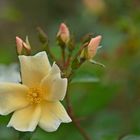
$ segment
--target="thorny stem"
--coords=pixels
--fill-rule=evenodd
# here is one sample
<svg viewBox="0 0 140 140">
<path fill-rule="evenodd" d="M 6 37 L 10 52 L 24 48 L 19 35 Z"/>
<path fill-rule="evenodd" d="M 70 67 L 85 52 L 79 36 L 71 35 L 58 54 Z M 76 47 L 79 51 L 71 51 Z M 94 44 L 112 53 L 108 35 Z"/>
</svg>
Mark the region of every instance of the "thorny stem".
<svg viewBox="0 0 140 140">
<path fill-rule="evenodd" d="M 50 49 L 47 44 L 46 42 L 44 45 L 44 48 L 47 52 L 51 58 L 52 60 L 56 61 L 57 60 L 53 54 L 52 53 Z"/>
<path fill-rule="evenodd" d="M 43 43 L 44 50 L 46 51 L 52 60 L 56 62 L 61 69 L 62 69 L 62 67 L 59 62 L 58 62 L 56 58 L 51 51 L 49 46 L 48 45 L 48 39 L 46 33 L 41 29 L 43 28 L 39 27 L 37 29 L 39 33 L 40 37 L 39 37 L 41 42 Z"/>
<path fill-rule="evenodd" d="M 65 53 L 65 48 L 63 47 L 61 48 L 62 52 L 62 58 L 64 68 L 65 66 L 65 58 L 66 60 L 65 56 L 66 58 Z"/>
<path fill-rule="evenodd" d="M 67 61 L 68 65 L 69 65 L 71 59 L 72 53 L 73 52 L 69 53 Z"/>
<path fill-rule="evenodd" d="M 68 113 L 72 120 L 75 126 L 81 134 L 85 140 L 91 140 L 87 133 L 83 128 L 80 123 L 80 121 L 76 118 L 71 104 L 70 97 L 68 91 L 67 91 L 66 95 L 66 99 L 67 109 Z M 69 80 L 68 85 L 69 85 L 72 79 L 72 77 L 75 71 L 71 71 L 71 73 L 68 77 L 68 82 Z M 78 66 L 78 68 L 82 65 L 85 61 L 81 61 Z M 69 87 L 68 88 L 69 90 Z"/>
<path fill-rule="evenodd" d="M 71 72 L 68 77 L 68 81 L 71 82 L 72 79 L 74 74 L 75 74 L 75 71 L 87 60 L 82 60 L 84 61 L 80 61 L 78 65 L 76 70 L 73 70 L 72 68 Z"/>
<path fill-rule="evenodd" d="M 81 53 L 84 48 L 87 47 L 88 43 L 85 43 L 80 49 L 75 56 L 73 60 L 73 61 L 76 60 Z"/>
<path fill-rule="evenodd" d="M 67 90 L 66 99 L 67 109 L 68 113 L 72 120 L 75 126 L 79 131 L 85 140 L 91 140 L 87 133 L 83 128 L 80 123 L 76 118 L 74 114 L 70 100 L 70 98 L 68 94 L 68 92 Z"/>
<path fill-rule="evenodd" d="M 65 63 L 66 68 L 68 66 L 69 66 L 72 54 L 72 52 L 68 54 L 68 57 Z"/>
<path fill-rule="evenodd" d="M 49 54 L 50 58 L 57 63 L 57 64 L 62 70 L 62 67 L 55 57 L 52 53 L 48 45 L 47 44 L 46 42 L 44 45 L 44 47 L 45 51 Z"/>
<path fill-rule="evenodd" d="M 77 121 L 79 120 L 75 117 L 73 109 L 71 104 L 69 94 L 68 96 L 68 92 L 67 90 L 66 97 L 66 103 L 67 105 L 68 113 L 70 116 L 75 126 L 79 131 L 85 140 L 91 140 L 87 133 L 86 132 L 82 127 L 80 123 L 80 121 Z M 62 66 L 60 65 L 62 70 L 66 70 L 69 66 L 71 58 L 71 55 L 73 55 L 69 53 L 68 58 L 66 61 L 65 47 L 63 47 L 65 46 L 61 47 L 62 55 L 62 64 L 63 64 Z M 83 45 L 77 53 L 74 58 L 73 61 L 75 61 L 81 53 L 83 49 L 87 46 L 87 43 Z M 68 78 L 68 86 L 70 82 L 71 82 L 73 74 L 75 73 L 75 70 L 72 70 L 70 74 L 68 75 L 70 76 L 64 76 Z M 57 62 L 55 58 L 51 52 L 48 46 L 47 45 L 46 50 L 49 54 L 51 58 Z M 78 65 L 77 69 L 86 61 L 84 60 L 85 61 L 80 61 L 80 63 Z"/>
</svg>

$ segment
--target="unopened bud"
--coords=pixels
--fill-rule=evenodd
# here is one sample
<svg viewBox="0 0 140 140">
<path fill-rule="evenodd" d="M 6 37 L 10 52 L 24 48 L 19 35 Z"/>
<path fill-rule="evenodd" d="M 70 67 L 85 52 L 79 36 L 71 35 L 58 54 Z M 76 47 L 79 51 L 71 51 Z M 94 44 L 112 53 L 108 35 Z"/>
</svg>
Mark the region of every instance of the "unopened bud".
<svg viewBox="0 0 140 140">
<path fill-rule="evenodd" d="M 61 22 L 59 30 L 57 34 L 57 38 L 61 40 L 62 42 L 66 44 L 69 40 L 70 38 L 70 33 L 68 27 L 67 28 L 66 24 L 62 23 Z"/>
<path fill-rule="evenodd" d="M 80 57 L 81 60 L 85 60 L 88 59 L 88 50 L 86 46 L 81 52 Z"/>
<path fill-rule="evenodd" d="M 91 59 L 96 55 L 97 51 L 98 48 L 102 37 L 100 35 L 96 37 L 91 39 L 87 47 L 88 49 L 88 59 Z"/>
<path fill-rule="evenodd" d="M 23 54 L 24 51 L 28 56 L 31 52 L 31 48 L 28 40 L 28 37 L 26 37 L 26 42 L 24 42 L 21 38 L 17 37 L 16 38 L 17 54 L 18 53 L 19 55 Z"/>
<path fill-rule="evenodd" d="M 44 44 L 44 43 L 48 43 L 48 38 L 46 34 L 43 30 L 43 29 L 39 27 L 37 28 L 38 32 L 38 35 L 40 42 Z"/>
</svg>

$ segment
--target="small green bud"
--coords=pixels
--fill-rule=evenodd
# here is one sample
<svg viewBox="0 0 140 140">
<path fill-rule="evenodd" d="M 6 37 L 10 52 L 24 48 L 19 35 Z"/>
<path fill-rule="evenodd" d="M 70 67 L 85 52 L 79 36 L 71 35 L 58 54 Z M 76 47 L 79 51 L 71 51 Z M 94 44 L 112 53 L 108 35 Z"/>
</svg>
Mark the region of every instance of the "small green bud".
<svg viewBox="0 0 140 140">
<path fill-rule="evenodd" d="M 37 28 L 38 32 L 38 35 L 40 42 L 44 44 L 44 43 L 48 43 L 48 38 L 45 32 L 39 27 Z"/>
</svg>

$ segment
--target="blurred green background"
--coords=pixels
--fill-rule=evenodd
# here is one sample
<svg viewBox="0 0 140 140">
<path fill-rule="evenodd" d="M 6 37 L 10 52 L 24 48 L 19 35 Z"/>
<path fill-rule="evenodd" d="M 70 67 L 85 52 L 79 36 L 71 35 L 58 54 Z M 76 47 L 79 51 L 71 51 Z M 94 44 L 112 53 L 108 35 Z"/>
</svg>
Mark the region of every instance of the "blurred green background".
<svg viewBox="0 0 140 140">
<path fill-rule="evenodd" d="M 23 38 L 28 35 L 31 44 L 36 52 L 40 50 L 39 46 L 40 46 L 37 35 L 36 27 L 40 26 L 47 32 L 53 48 L 55 45 L 54 41 L 56 40 L 55 36 L 58 30 L 59 24 L 64 21 L 69 27 L 72 33 L 76 37 L 76 41 L 79 42 L 82 36 L 88 33 L 94 33 L 94 35 L 102 34 L 103 38 L 101 44 L 104 48 L 100 49 L 94 59 L 106 65 L 106 68 L 102 68 L 88 63 L 84 64 L 77 74 L 80 78 L 85 76 L 89 77 L 93 76 L 93 79 L 87 83 L 83 82 L 79 82 L 71 84 L 70 95 L 71 93 L 72 103 L 75 113 L 80 119 L 83 127 L 93 140 L 140 140 L 140 38 L 140 1 L 138 0 L 80 0 L 36 0 L 25 1 L 13 0 L 0 0 L 0 64 L 6 64 L 6 65 L 17 62 L 17 58 L 15 46 L 15 36 L 19 36 Z M 38 128 L 31 140 L 63 140 L 61 139 L 70 140 L 82 140 L 83 138 L 72 124 L 62 124 L 56 133 L 48 133 Z M 9 120 L 10 116 L 6 117 L 0 116 L 0 140 L 17 140 L 18 134 L 17 132 L 10 128 L 6 128 L 6 125 Z"/>
</svg>

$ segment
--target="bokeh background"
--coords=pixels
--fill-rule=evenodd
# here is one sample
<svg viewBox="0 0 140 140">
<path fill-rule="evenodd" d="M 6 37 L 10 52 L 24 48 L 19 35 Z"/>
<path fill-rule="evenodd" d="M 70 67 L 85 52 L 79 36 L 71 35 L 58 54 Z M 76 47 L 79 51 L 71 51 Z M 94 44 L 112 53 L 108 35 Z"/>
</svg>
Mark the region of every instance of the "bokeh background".
<svg viewBox="0 0 140 140">
<path fill-rule="evenodd" d="M 13 0 L 0 0 L 0 64 L 2 68 L 0 68 L 0 77 L 9 74 L 6 78 L 13 76 L 12 72 L 6 71 L 11 63 L 17 63 L 17 59 L 15 43 L 15 36 L 19 36 L 23 38 L 28 35 L 31 44 L 35 51 L 36 52 L 41 50 L 37 34 L 36 27 L 40 26 L 47 32 L 53 48 L 55 45 L 55 36 L 58 30 L 59 24 L 64 21 L 69 27 L 77 42 L 81 40 L 82 36 L 88 33 L 92 33 L 95 35 L 102 35 L 103 39 L 101 43 L 102 47 L 94 59 L 106 65 L 106 68 L 104 68 L 87 63 L 83 65 L 81 69 L 77 73 L 77 77 L 88 76 L 94 78 L 86 83 L 82 81 L 76 82 L 71 85 L 70 93 L 72 98 L 72 103 L 75 113 L 79 117 L 83 127 L 93 140 L 140 140 L 140 38 L 140 0 L 69 0 L 35 0 L 25 1 Z M 83 138 L 72 124 L 62 124 L 56 133 L 47 133 L 38 128 L 34 134 L 31 140 L 63 140 L 61 139 L 70 140 L 82 140 Z M 0 116 L 0 140 L 18 140 L 18 133 L 14 130 L 10 128 L 5 128 L 10 118 L 10 115 L 7 117 Z M 15 69 L 12 65 L 12 70 Z"/>
</svg>

